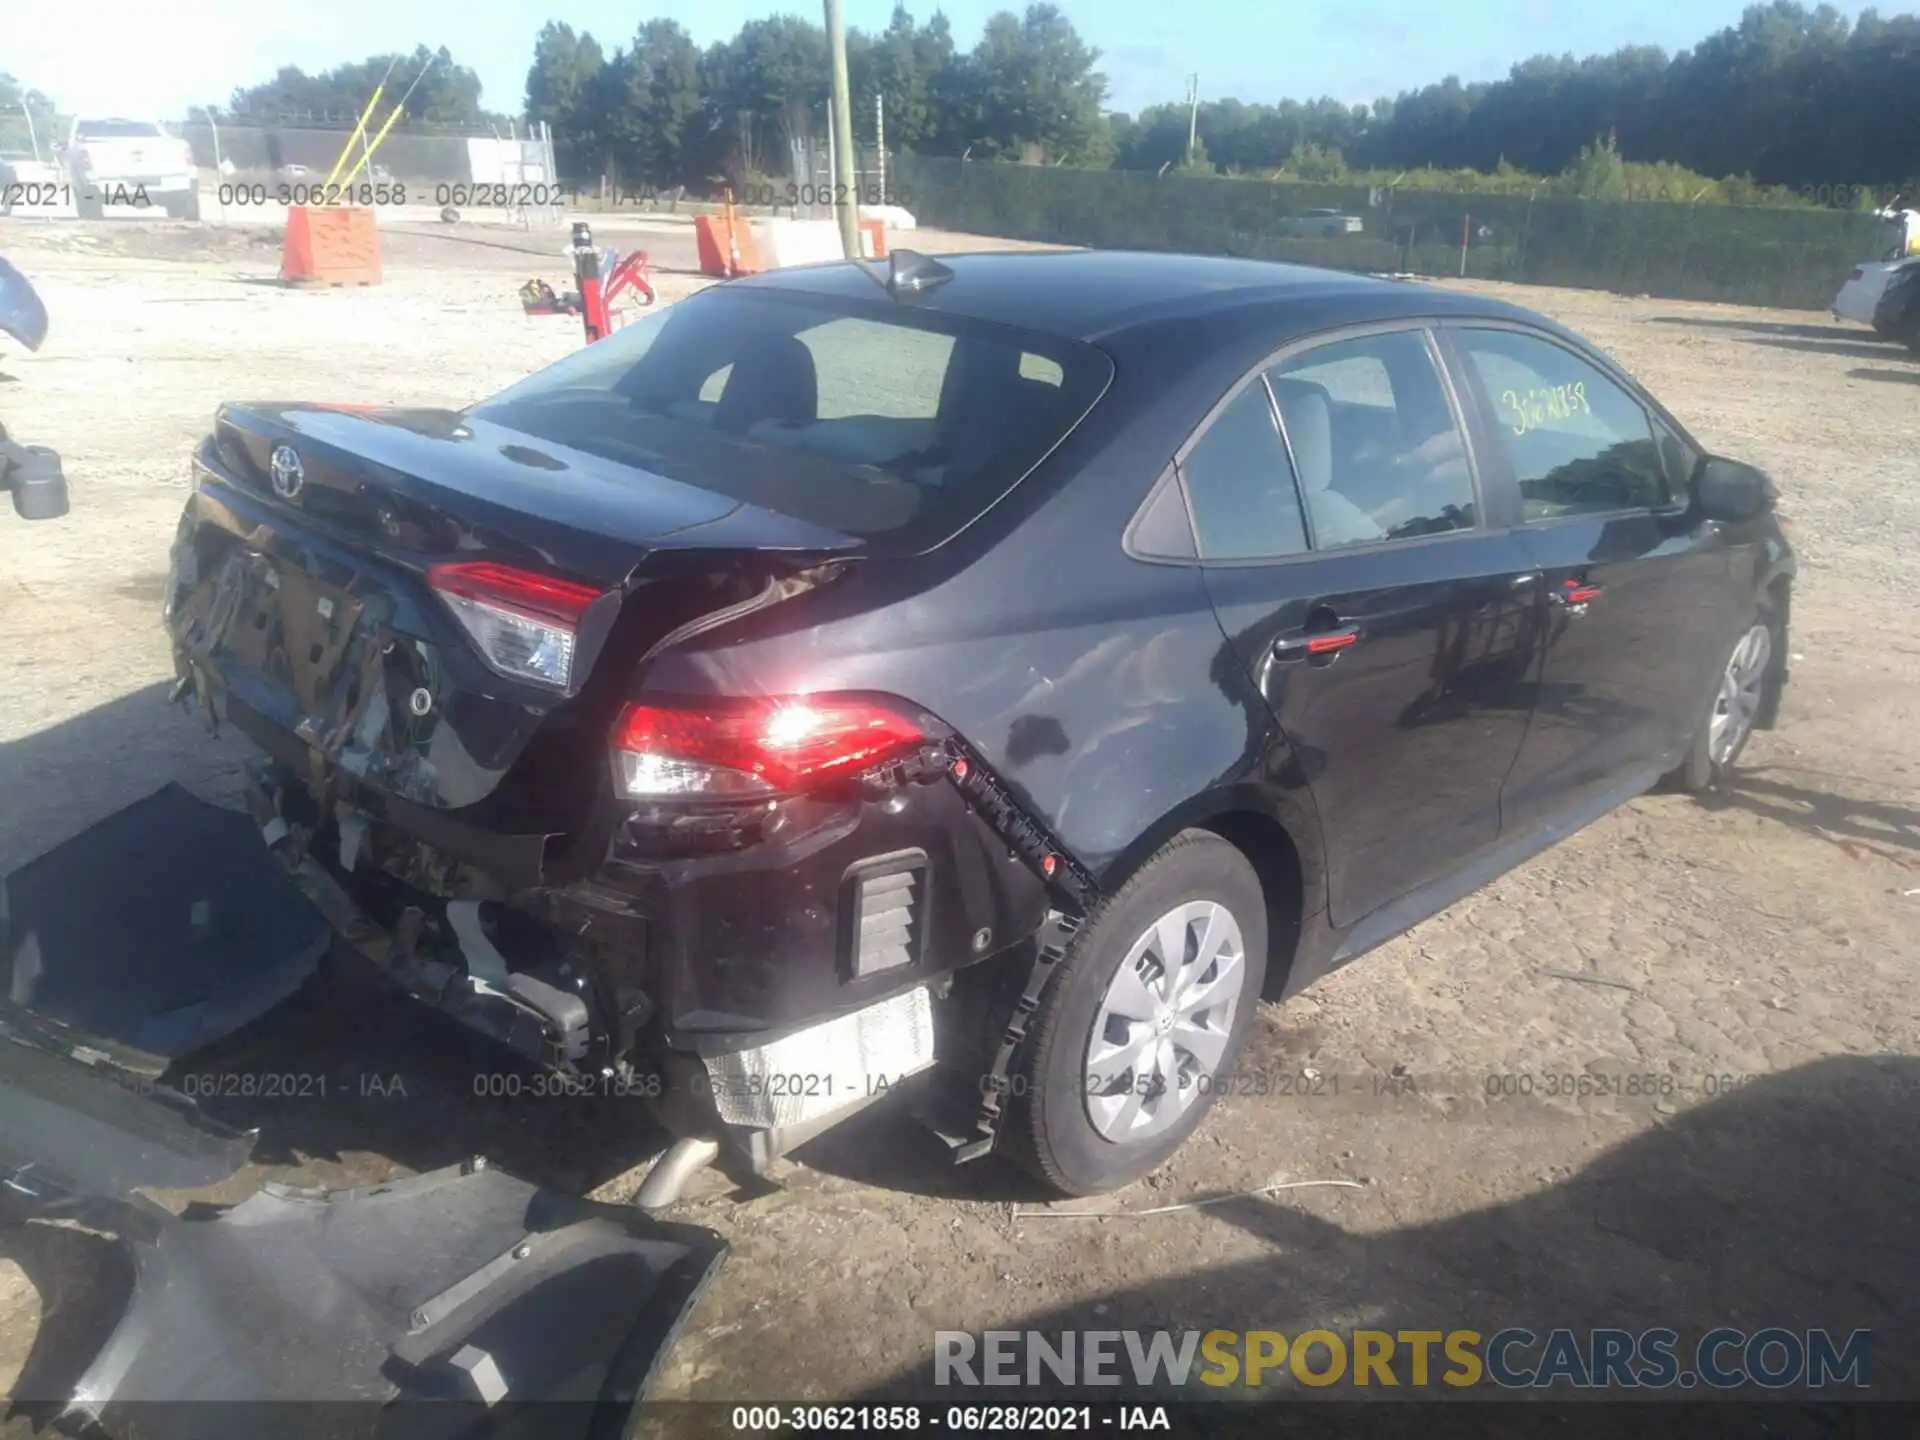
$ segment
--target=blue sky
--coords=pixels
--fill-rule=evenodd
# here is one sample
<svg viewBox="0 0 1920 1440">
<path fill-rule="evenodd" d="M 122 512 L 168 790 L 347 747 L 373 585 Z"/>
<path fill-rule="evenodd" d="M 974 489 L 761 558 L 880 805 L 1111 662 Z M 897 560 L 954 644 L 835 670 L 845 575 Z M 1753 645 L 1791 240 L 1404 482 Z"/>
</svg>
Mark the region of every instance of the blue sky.
<svg viewBox="0 0 1920 1440">
<path fill-rule="evenodd" d="M 534 37 L 551 17 L 592 32 L 609 48 L 626 40 L 646 15 L 675 17 L 703 44 L 733 34 L 746 19 L 784 12 L 820 19 L 818 0 L 652 0 L 282 0 L 86 0 L 84 26 L 70 25 L 27 0 L 0 0 L 0 66 L 50 93 L 65 107 L 175 117 L 193 103 L 223 102 L 235 87 L 263 79 L 285 63 L 313 71 L 378 52 L 442 43 L 481 75 L 488 107 L 516 114 Z M 1180 96 L 1188 72 L 1199 72 L 1202 97 L 1267 100 L 1328 94 L 1357 103 L 1456 73 L 1466 80 L 1499 78 L 1517 60 L 1542 52 L 1583 55 L 1637 42 L 1681 49 L 1738 18 L 1744 0 L 1616 0 L 1600 6 L 1561 0 L 1217 0 L 1059 0 L 1082 34 L 1101 50 L 1113 108 L 1131 110 Z M 1025 2 L 947 0 L 943 8 L 962 47 L 972 46 L 988 13 Z M 879 30 L 892 10 L 892 0 L 844 0 L 848 24 Z M 923 0 L 908 7 L 923 20 L 937 7 Z"/>
</svg>

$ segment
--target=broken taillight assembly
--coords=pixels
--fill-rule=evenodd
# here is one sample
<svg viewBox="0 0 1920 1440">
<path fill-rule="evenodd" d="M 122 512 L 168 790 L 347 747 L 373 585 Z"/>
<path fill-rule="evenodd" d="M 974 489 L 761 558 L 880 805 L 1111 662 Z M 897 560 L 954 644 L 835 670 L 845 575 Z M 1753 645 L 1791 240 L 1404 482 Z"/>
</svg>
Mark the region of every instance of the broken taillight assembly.
<svg viewBox="0 0 1920 1440">
<path fill-rule="evenodd" d="M 481 561 L 436 565 L 429 568 L 428 581 L 473 641 L 483 659 L 499 674 L 564 690 L 571 687 L 580 626 L 586 611 L 604 593 L 588 586 L 492 562 Z"/>
<path fill-rule="evenodd" d="M 810 695 L 736 701 L 629 704 L 614 728 L 614 776 L 619 793 L 632 799 L 735 798 L 792 793 L 860 773 L 922 746 L 928 738 L 918 723 L 886 705 L 851 696 Z"/>
</svg>

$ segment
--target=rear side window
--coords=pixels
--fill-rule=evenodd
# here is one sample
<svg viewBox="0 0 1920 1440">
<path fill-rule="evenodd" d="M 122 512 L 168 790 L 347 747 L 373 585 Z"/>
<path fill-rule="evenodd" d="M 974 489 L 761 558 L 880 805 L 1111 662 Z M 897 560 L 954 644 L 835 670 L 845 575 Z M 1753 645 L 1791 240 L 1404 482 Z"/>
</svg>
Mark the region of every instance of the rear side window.
<svg viewBox="0 0 1920 1440">
<path fill-rule="evenodd" d="M 1245 388 L 1218 414 L 1180 466 L 1192 511 L 1201 560 L 1238 560 L 1285 557 L 1308 549 L 1294 480 L 1265 386 L 1257 381 Z"/>
<path fill-rule="evenodd" d="M 1402 331 L 1332 342 L 1301 352 L 1268 373 L 1310 522 L 1313 547 L 1320 550 L 1471 529 L 1477 524 L 1474 485 L 1463 440 L 1439 372 L 1421 332 Z"/>
<path fill-rule="evenodd" d="M 1455 333 L 1495 415 L 1495 440 L 1506 452 L 1521 494 L 1523 520 L 1536 521 L 1570 515 L 1658 508 L 1670 503 L 1674 492 L 1669 480 L 1670 467 L 1685 464 L 1684 447 L 1663 451 L 1646 410 L 1626 389 L 1576 354 L 1544 339 L 1513 331 L 1464 329 Z"/>
<path fill-rule="evenodd" d="M 715 287 L 653 314 L 537 373 L 473 410 L 479 417 L 874 543 L 885 553 L 913 553 L 940 543 L 976 518 L 1019 480 L 1078 423 L 1106 387 L 1113 369 L 1104 352 L 1080 342 L 876 302 L 802 295 L 759 287 Z"/>
</svg>

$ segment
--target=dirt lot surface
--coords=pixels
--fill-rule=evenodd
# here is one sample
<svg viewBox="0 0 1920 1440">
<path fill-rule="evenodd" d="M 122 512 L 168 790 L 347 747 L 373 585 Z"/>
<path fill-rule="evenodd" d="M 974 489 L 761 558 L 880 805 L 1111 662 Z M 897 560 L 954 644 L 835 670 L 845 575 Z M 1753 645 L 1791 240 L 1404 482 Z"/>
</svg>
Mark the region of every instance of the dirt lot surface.
<svg viewBox="0 0 1920 1440">
<path fill-rule="evenodd" d="M 932 1331 L 1004 1328 L 1588 1327 L 1873 1328 L 1875 1390 L 1920 1395 L 1911 1298 L 1920 1282 L 1920 1007 L 1913 982 L 1920 940 L 1920 364 L 1824 317 L 1562 291 L 1502 291 L 1585 331 L 1652 386 L 1708 445 L 1766 465 L 1780 480 L 1802 562 L 1792 635 L 1793 677 L 1779 731 L 1755 738 L 1736 782 L 1706 803 L 1662 793 L 1640 799 L 1298 999 L 1263 1012 L 1246 1070 L 1259 1084 L 1222 1102 L 1187 1149 L 1144 1184 L 1100 1200 L 1048 1207 L 998 1162 L 951 1172 L 924 1131 L 883 1106 L 804 1150 L 763 1194 L 707 1174 L 675 1215 L 723 1231 L 734 1255 L 670 1357 L 663 1394 L 720 1399 L 842 1397 L 931 1383 Z M 187 456 L 219 400 L 240 397 L 463 404 L 576 347 L 574 322 L 523 318 L 513 288 L 532 273 L 562 281 L 561 237 L 467 228 L 467 238 L 391 238 L 382 288 L 313 294 L 274 288 L 272 239 L 184 226 L 157 241 L 112 228 L 0 222 L 0 247 L 42 287 L 54 332 L 40 355 L 0 354 L 0 414 L 19 437 L 63 452 L 75 511 L 54 525 L 0 518 L 0 868 L 12 866 L 169 779 L 224 799 L 242 751 L 163 703 L 170 668 L 157 617 L 168 542 L 187 486 Z M 344 979 L 325 978 L 206 1067 L 326 1073 L 329 1099 L 209 1102 L 221 1116 L 263 1128 L 255 1164 L 219 1193 L 235 1199 L 268 1177 L 338 1185 L 483 1153 L 538 1180 L 625 1198 L 660 1139 L 631 1104 L 473 1098 L 472 1074 L 507 1067 L 478 1041 Z M 57 1384 L 60 1347 L 111 1316 L 97 1240 L 39 1226 L 0 1235 L 0 1378 Z M 1221 1204 L 1149 1215 L 1146 1210 L 1233 1194 Z M 699 282 L 665 275 L 666 299 Z"/>
</svg>

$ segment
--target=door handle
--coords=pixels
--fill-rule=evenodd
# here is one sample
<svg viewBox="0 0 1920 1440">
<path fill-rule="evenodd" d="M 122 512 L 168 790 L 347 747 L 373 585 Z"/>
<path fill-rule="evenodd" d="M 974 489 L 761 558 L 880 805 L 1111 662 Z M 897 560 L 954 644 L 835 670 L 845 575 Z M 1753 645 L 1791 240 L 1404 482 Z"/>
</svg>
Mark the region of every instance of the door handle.
<svg viewBox="0 0 1920 1440">
<path fill-rule="evenodd" d="M 1312 659 L 1329 662 L 1361 639 L 1360 626 L 1352 624 L 1309 632 L 1298 632 L 1280 637 L 1273 643 L 1272 652 L 1276 660 L 1289 662 Z"/>
<path fill-rule="evenodd" d="M 1563 607 L 1583 606 L 1602 595 L 1603 587 L 1579 578 L 1569 577 L 1549 594 L 1553 602 Z"/>
</svg>

